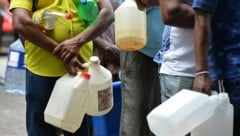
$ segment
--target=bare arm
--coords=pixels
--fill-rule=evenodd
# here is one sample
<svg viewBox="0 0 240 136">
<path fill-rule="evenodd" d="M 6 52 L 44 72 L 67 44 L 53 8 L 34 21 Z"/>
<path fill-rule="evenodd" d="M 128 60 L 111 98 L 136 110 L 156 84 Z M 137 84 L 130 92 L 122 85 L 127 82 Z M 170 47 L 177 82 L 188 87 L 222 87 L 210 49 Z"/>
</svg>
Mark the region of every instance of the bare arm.
<svg viewBox="0 0 240 136">
<path fill-rule="evenodd" d="M 186 3 L 181 0 L 159 0 L 160 5 L 161 9 L 161 12 L 164 24 L 180 27 L 187 28 L 193 28 L 194 24 L 194 11 L 192 8 L 192 6 Z"/>
<path fill-rule="evenodd" d="M 105 52 L 102 52 L 109 55 L 107 55 L 108 59 L 109 59 L 113 61 L 118 63 L 119 65 L 120 61 L 120 51 L 116 46 L 115 44 L 108 41 L 101 37 L 98 37 L 94 39 L 94 46 L 98 46 L 96 47 L 100 48 Z"/>
<path fill-rule="evenodd" d="M 52 39 L 48 37 L 42 32 L 40 30 L 38 26 L 32 20 L 30 15 L 30 11 L 27 10 L 22 8 L 16 8 L 12 10 L 13 16 L 13 24 L 15 31 L 19 34 L 25 39 L 46 50 L 52 53 L 53 49 L 58 46 L 58 43 L 56 42 Z M 80 63 L 81 59 L 76 55 L 75 55 L 67 62 L 64 63 L 64 65 L 66 69 L 70 74 L 75 75 L 76 75 L 77 71 L 76 67 L 81 69 L 82 67 Z"/>
<path fill-rule="evenodd" d="M 110 1 L 106 0 L 100 0 L 99 2 L 99 6 L 100 10 L 99 14 L 97 18 L 93 24 L 89 26 L 86 30 L 82 32 L 79 36 L 80 41 L 83 40 L 83 42 L 89 41 L 95 38 L 99 35 L 101 34 L 113 23 L 114 19 L 113 9 L 111 4 Z"/>
<path fill-rule="evenodd" d="M 211 19 L 211 15 L 205 12 L 201 11 L 196 11 L 195 23 L 194 34 L 194 42 L 196 62 L 196 72 L 207 70 L 208 70 L 208 63 L 207 59 L 208 53 L 208 47 L 210 43 L 210 38 L 211 32 L 210 27 Z"/>
<path fill-rule="evenodd" d="M 12 10 L 13 18 L 13 26 L 15 31 L 19 34 L 25 39 L 37 45 L 42 48 L 48 50 L 46 51 L 52 52 L 54 48 L 59 44 L 53 40 L 40 31 L 36 23 L 33 22 L 30 15 L 31 14 L 30 11 L 27 10 L 22 8 L 16 8 Z"/>
<path fill-rule="evenodd" d="M 203 11 L 196 10 L 195 22 L 194 33 L 194 46 L 196 65 L 196 72 L 207 71 L 208 71 L 208 49 L 210 42 L 211 32 L 210 27 L 212 15 L 208 13 Z M 193 87 L 193 91 L 194 90 L 202 92 L 209 94 L 212 88 L 212 82 L 209 76 L 210 75 L 206 73 L 204 74 L 196 75 Z"/>
<path fill-rule="evenodd" d="M 100 34 L 105 31 L 110 24 L 114 21 L 113 9 L 111 5 L 110 1 L 106 0 L 100 0 L 99 3 L 100 11 L 98 16 L 96 20 L 88 27 L 82 32 L 73 38 L 62 42 L 58 47 L 54 49 L 54 54 L 59 57 L 59 58 L 65 62 L 69 60 L 72 56 L 76 55 L 78 51 L 82 46 L 83 44 L 92 40 L 98 36 Z"/>
</svg>

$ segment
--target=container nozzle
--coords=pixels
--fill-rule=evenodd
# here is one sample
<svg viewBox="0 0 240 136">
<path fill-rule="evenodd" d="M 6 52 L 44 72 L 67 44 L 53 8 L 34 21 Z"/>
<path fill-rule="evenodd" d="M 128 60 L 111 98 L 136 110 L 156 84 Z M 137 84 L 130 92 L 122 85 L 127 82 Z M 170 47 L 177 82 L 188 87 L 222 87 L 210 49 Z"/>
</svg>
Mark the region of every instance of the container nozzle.
<svg viewBox="0 0 240 136">
<path fill-rule="evenodd" d="M 91 57 L 90 58 L 90 63 L 93 64 L 100 64 L 100 61 L 98 56 L 93 56 Z"/>
</svg>

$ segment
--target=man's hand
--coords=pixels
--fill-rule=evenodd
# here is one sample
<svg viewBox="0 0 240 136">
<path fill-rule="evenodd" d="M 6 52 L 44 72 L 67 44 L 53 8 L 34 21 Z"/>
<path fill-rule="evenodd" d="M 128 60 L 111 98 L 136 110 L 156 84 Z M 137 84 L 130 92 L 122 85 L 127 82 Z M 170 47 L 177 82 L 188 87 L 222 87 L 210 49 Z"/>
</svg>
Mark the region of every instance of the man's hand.
<svg viewBox="0 0 240 136">
<path fill-rule="evenodd" d="M 80 48 L 78 41 L 73 38 L 71 39 L 69 39 L 62 42 L 53 50 L 53 54 L 59 58 L 59 59 L 63 61 L 63 63 L 66 63 L 72 59 L 72 57 L 77 56 L 78 52 Z"/>
<path fill-rule="evenodd" d="M 139 10 L 142 10 L 148 7 L 153 6 L 159 6 L 159 1 L 157 0 L 135 0 Z"/>
<path fill-rule="evenodd" d="M 74 56 L 68 61 L 64 63 L 64 65 L 67 71 L 70 75 L 76 75 L 78 71 L 78 69 L 84 69 L 84 67 L 82 65 L 84 62 L 83 58 L 82 60 L 80 56 L 76 55 Z"/>
<path fill-rule="evenodd" d="M 142 10 L 147 7 L 148 3 L 147 0 L 135 0 L 138 8 L 140 10 Z"/>
<path fill-rule="evenodd" d="M 213 84 L 208 74 L 200 74 L 202 75 L 197 75 L 194 80 L 193 86 L 193 90 L 195 91 L 204 93 L 210 95 L 211 91 L 213 88 Z"/>
</svg>

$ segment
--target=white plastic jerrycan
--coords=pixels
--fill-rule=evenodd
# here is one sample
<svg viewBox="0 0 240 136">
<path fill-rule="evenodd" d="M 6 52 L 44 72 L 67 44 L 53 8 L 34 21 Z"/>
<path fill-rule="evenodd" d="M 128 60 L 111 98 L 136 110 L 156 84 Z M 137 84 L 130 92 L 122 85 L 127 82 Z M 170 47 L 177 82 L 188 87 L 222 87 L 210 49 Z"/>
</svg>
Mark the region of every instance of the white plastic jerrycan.
<svg viewBox="0 0 240 136">
<path fill-rule="evenodd" d="M 89 67 L 89 73 L 91 74 L 90 85 L 90 90 L 88 100 L 88 105 L 86 111 L 86 112 L 88 115 L 97 116 L 103 115 L 107 113 L 112 109 L 113 105 L 113 95 L 112 80 L 112 76 L 111 72 L 102 66 L 100 65 L 100 61 L 98 57 L 96 56 L 92 56 L 91 58 L 90 56 Z"/>
<path fill-rule="evenodd" d="M 209 119 L 201 124 L 197 127 L 191 132 L 191 136 L 233 136 L 233 107 L 229 100 L 228 94 L 224 92 L 222 92 L 217 95 L 213 95 L 210 97 L 212 102 L 213 102 L 215 108 L 213 116 Z"/>
<path fill-rule="evenodd" d="M 183 136 L 189 133 L 192 129 L 196 127 L 203 122 L 209 119 L 213 114 L 213 107 L 210 100 L 209 96 L 205 94 L 189 90 L 183 89 L 163 103 L 158 106 L 149 113 L 147 117 L 148 124 L 150 128 L 151 131 L 157 136 Z"/>
<path fill-rule="evenodd" d="M 142 11 L 138 9 L 135 1 L 133 0 L 126 0 L 114 11 L 115 17 L 115 40 L 117 47 L 123 50 L 127 50 L 130 51 L 142 49 L 145 45 L 147 40 L 146 28 L 147 30 L 146 21 L 146 11 L 144 10 Z"/>
<path fill-rule="evenodd" d="M 88 97 L 89 88 L 89 84 L 90 74 L 82 72 L 79 72 L 76 76 L 72 76 L 68 74 L 65 75 L 58 79 L 55 84 L 54 88 L 47 105 L 44 114 L 44 118 L 45 122 L 46 122 L 64 130 L 74 133 L 81 125 L 82 121 L 85 114 L 87 101 Z"/>
</svg>

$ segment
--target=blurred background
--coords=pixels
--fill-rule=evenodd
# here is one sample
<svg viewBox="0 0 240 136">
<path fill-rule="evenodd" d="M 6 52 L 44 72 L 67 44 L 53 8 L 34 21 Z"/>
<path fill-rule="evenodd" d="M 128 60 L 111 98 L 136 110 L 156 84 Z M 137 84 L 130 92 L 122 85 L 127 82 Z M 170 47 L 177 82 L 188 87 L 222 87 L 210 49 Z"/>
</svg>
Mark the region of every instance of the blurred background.
<svg viewBox="0 0 240 136">
<path fill-rule="evenodd" d="M 6 0 L 0 0 L 0 31 L 0 132 L 1 136 L 26 136 L 25 121 L 25 104 L 24 95 L 9 93 L 5 92 L 3 86 L 3 81 L 4 81 L 8 55 L 10 44 L 14 42 L 17 38 L 17 36 L 13 30 L 12 28 L 11 19 L 11 14 L 8 10 L 8 1 Z"/>
</svg>

